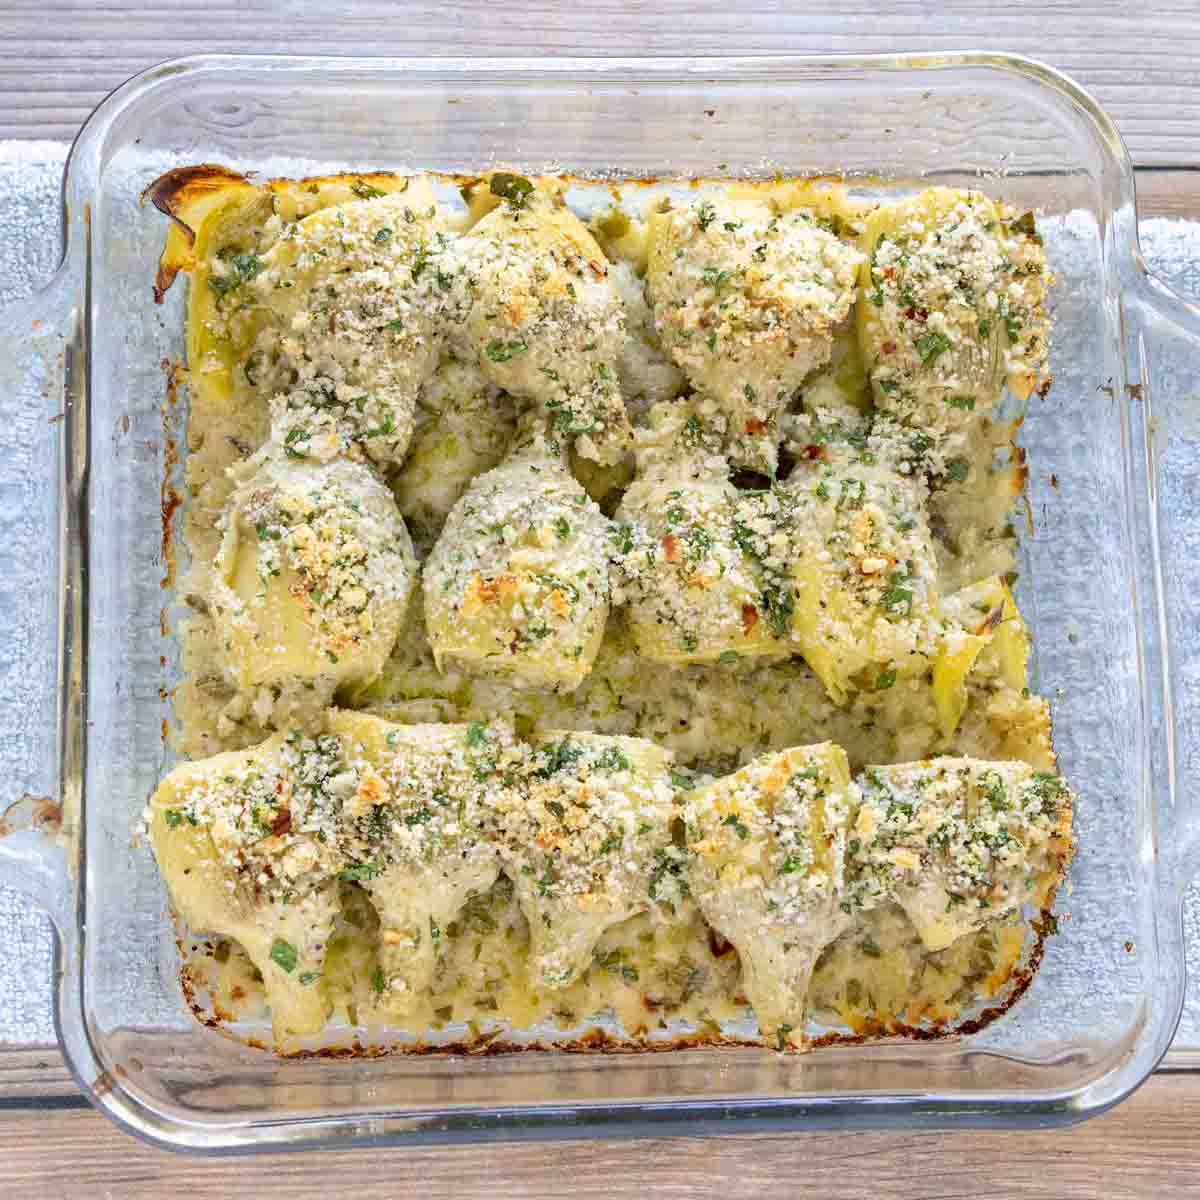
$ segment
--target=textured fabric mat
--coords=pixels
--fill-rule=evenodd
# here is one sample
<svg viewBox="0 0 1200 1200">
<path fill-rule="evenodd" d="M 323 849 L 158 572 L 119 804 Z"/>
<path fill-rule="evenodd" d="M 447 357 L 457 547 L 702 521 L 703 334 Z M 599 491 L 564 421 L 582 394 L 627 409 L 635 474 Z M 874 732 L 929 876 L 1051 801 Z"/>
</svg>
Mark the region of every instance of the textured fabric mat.
<svg viewBox="0 0 1200 1200">
<path fill-rule="evenodd" d="M 59 193 L 66 146 L 43 142 L 0 142 L 0 308 L 24 298 L 49 277 L 58 261 L 61 219 Z M 51 1007 L 52 933 L 49 921 L 21 895 L 0 885 L 0 1046 L 46 1043 L 55 1041 Z M 1140 224 L 1141 248 L 1152 271 L 1179 291 L 1200 299 L 1200 222 L 1153 219 Z M 24 771 L 31 751 L 14 733 L 25 725 L 3 685 L 3 674 L 18 669 L 16 648 L 7 644 L 0 656 L 0 781 L 0 808 L 19 796 L 25 785 Z M 1200 883 L 1189 888 L 1185 917 L 1190 977 L 1195 980 L 1200 964 Z M 1191 987 L 1175 1046 L 1200 1049 L 1200 988 Z"/>
</svg>

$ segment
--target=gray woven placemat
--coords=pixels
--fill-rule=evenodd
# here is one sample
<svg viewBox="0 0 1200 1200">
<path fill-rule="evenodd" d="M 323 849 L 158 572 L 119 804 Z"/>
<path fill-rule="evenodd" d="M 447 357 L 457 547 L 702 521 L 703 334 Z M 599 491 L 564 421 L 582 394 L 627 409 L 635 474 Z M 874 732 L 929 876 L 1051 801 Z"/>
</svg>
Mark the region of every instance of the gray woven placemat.
<svg viewBox="0 0 1200 1200">
<path fill-rule="evenodd" d="M 0 308 L 25 297 L 50 276 L 58 260 L 61 228 L 59 193 L 66 146 L 41 142 L 0 142 Z M 52 935 L 49 921 L 19 894 L 0 885 L 0 1045 L 28 1045 L 55 1041 L 51 1004 Z M 1200 299 L 1200 222 L 1153 219 L 1140 224 L 1142 250 L 1152 271 L 1180 291 Z M 22 792 L 30 750 L 10 733 L 25 726 L 5 689 L 0 688 L 0 781 L 0 809 Z M 1185 920 L 1190 976 L 1200 968 L 1200 883 L 1188 891 Z M 1174 1046 L 1200 1049 L 1200 989 L 1192 987 Z M 0 658 L 12 669 L 17 655 L 5 652 Z"/>
</svg>

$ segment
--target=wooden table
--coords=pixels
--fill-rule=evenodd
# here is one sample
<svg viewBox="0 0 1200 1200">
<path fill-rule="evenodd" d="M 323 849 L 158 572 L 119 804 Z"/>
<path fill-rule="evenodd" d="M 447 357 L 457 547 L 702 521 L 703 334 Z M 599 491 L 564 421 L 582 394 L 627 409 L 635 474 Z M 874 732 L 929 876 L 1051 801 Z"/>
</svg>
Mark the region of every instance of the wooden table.
<svg viewBox="0 0 1200 1200">
<path fill-rule="evenodd" d="M 1053 1200 L 1181 1197 L 1198 1194 L 1200 1164 L 1200 1080 L 1189 1074 L 1158 1074 L 1117 1111 L 1072 1129 L 1032 1133 L 838 1133 L 625 1142 L 576 1142 L 401 1150 L 360 1150 L 213 1160 L 168 1155 L 119 1135 L 92 1109 L 14 1110 L 0 1113 L 0 1196 L 134 1199 L 182 1195 L 189 1200 L 229 1200 L 233 1197 L 307 1199 L 319 1193 L 361 1199 L 419 1197 L 423 1200 L 570 1196 L 574 1200 L 671 1200 L 694 1197 L 746 1200 L 861 1197 L 873 1200 L 974 1200 L 980 1196 Z"/>
<path fill-rule="evenodd" d="M 1003 48 L 1039 57 L 1077 76 L 1115 116 L 1138 166 L 1141 214 L 1200 217 L 1200 65 L 1200 25 L 1196 0 L 1156 5 L 970 0 L 939 6 L 927 0 L 846 0 L 825 10 L 805 3 L 710 3 L 697 12 L 676 0 L 562 4 L 531 0 L 401 5 L 325 0 L 318 17 L 295 0 L 140 4 L 121 0 L 6 0 L 0 11 L 0 137 L 67 139 L 107 91 L 144 66 L 179 55 L 215 51 L 455 54 L 714 54 Z M 0 1197 L 234 1197 L 304 1197 L 320 1191 L 356 1197 L 526 1196 L 623 1197 L 925 1197 L 1166 1197 L 1200 1195 L 1200 1073 L 1162 1070 L 1118 1110 L 1076 1128 L 1042 1132 L 833 1133 L 622 1143 L 592 1142 L 339 1152 L 217 1160 L 177 1157 L 143 1146 L 116 1131 L 73 1092 L 53 1049 L 13 1058 L 19 1078 L 0 1080 Z"/>
</svg>

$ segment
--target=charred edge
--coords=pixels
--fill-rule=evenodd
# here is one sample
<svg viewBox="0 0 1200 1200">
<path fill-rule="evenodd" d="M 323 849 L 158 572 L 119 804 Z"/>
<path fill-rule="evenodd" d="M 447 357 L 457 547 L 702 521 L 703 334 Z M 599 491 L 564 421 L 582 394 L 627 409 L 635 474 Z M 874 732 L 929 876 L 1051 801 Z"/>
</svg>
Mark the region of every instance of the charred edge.
<svg viewBox="0 0 1200 1200">
<path fill-rule="evenodd" d="M 171 412 L 177 404 L 181 364 L 164 358 L 161 363 L 166 379 L 166 390 L 162 412 L 165 453 L 162 483 L 160 491 L 161 533 L 161 548 L 164 573 L 159 585 L 164 589 L 171 587 L 175 581 L 176 565 L 174 530 L 174 517 L 182 502 L 182 498 L 172 483 L 172 478 L 179 463 L 179 448 L 170 430 Z"/>
<path fill-rule="evenodd" d="M 232 184 L 245 184 L 250 182 L 247 177 L 218 164 L 199 164 L 191 166 L 175 168 L 160 176 L 145 188 L 140 198 L 143 204 L 148 200 L 155 208 L 168 217 L 182 233 L 189 247 L 194 246 L 196 233 L 178 214 L 186 203 L 195 196 L 215 192 Z M 180 265 L 169 263 L 163 256 L 159 262 L 153 290 L 155 303 L 161 305 L 180 269 Z"/>
<path fill-rule="evenodd" d="M 197 1000 L 191 973 L 185 964 L 180 974 L 185 1001 L 198 1022 L 243 1045 L 286 1059 L 376 1060 L 392 1056 L 425 1057 L 461 1055 L 488 1057 L 534 1052 L 623 1055 L 662 1054 L 710 1047 L 759 1050 L 773 1048 L 765 1039 L 736 1037 L 718 1031 L 702 1030 L 663 1040 L 630 1040 L 595 1028 L 570 1039 L 518 1043 L 505 1038 L 501 1030 L 486 1031 L 475 1038 L 448 1043 L 385 1044 L 365 1045 L 356 1040 L 348 1045 L 289 1050 L 251 1036 L 240 1036 L 227 1027 L 236 1019 L 230 1014 L 206 1010 Z M 860 1033 L 830 1031 L 784 1053 L 804 1052 L 809 1049 L 865 1045 L 900 1040 L 927 1042 L 948 1040 L 976 1034 L 1007 1013 L 1021 999 L 1033 981 L 1044 957 L 1046 940 L 1058 928 L 1052 910 L 1055 897 L 1052 892 L 1037 918 L 1030 923 L 1036 939 L 1024 964 L 1013 968 L 1000 988 L 1007 990 L 1002 1000 L 960 1023 L 940 1019 L 927 1025 L 869 1019 Z M 186 961 L 184 942 L 177 932 L 176 941 L 182 961 Z"/>
<path fill-rule="evenodd" d="M 185 1004 L 199 1024 L 233 1040 L 248 1045 L 252 1044 L 251 1040 L 237 1037 L 225 1026 L 234 1020 L 233 1016 L 217 1011 L 215 1004 L 213 1011 L 209 1011 L 200 1004 L 196 996 L 196 986 L 197 982 L 191 969 L 187 964 L 187 949 L 178 919 L 175 923 L 175 942 L 180 961 L 185 964 L 180 972 L 180 984 Z"/>
<path fill-rule="evenodd" d="M 718 932 L 710 926 L 707 935 L 708 946 L 714 958 L 719 959 L 733 951 L 733 945 Z"/>
<path fill-rule="evenodd" d="M 162 519 L 162 550 L 165 570 L 163 578 L 160 582 L 161 587 L 165 589 L 171 587 L 174 577 L 173 538 L 173 518 L 183 500 L 170 483 L 164 483 L 160 507 Z"/>
<path fill-rule="evenodd" d="M 149 184 L 141 194 L 141 203 L 148 201 L 156 208 L 175 222 L 189 239 L 190 245 L 196 232 L 178 217 L 179 210 L 195 196 L 216 192 L 232 184 L 247 184 L 251 182 L 247 176 L 217 164 L 199 164 L 171 169 Z"/>
<path fill-rule="evenodd" d="M 170 289 L 181 267 L 174 265 L 170 265 L 160 258 L 152 290 L 155 304 L 160 305 L 164 303 L 166 292 Z M 177 221 L 183 228 L 188 229 L 183 223 Z M 189 229 L 189 233 L 194 241 L 194 236 Z"/>
<path fill-rule="evenodd" d="M 388 171 L 374 171 L 372 172 L 345 172 L 333 175 L 306 176 L 298 178 L 278 177 L 268 180 L 265 186 L 274 191 L 281 191 L 296 186 L 325 186 L 356 182 L 367 183 L 374 181 L 390 183 L 400 180 L 404 186 L 396 190 L 395 195 L 406 191 L 411 177 Z"/>
</svg>

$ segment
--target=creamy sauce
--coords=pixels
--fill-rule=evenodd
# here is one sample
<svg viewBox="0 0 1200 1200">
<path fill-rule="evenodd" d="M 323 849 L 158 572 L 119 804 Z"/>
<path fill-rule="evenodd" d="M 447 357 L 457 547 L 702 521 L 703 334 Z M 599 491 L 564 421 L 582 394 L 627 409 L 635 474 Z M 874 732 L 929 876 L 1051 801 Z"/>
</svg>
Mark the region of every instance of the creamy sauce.
<svg viewBox="0 0 1200 1200">
<path fill-rule="evenodd" d="M 180 590 L 192 611 L 179 625 L 185 674 L 174 695 L 178 750 L 189 760 L 256 745 L 279 727 L 319 727 L 329 700 L 400 723 L 510 720 L 521 737 L 569 729 L 644 738 L 673 753 L 677 788 L 726 774 L 767 751 L 830 742 L 845 749 L 849 771 L 949 754 L 1053 768 L 1048 704 L 1025 687 L 1023 657 L 982 622 L 965 667 L 907 669 L 899 651 L 868 655 L 839 699 L 788 642 L 789 616 L 772 632 L 769 605 L 749 619 L 771 555 L 728 539 L 718 548 L 734 597 L 688 617 L 665 651 L 618 605 L 597 623 L 575 691 L 556 690 L 541 677 L 477 670 L 469 652 L 434 656 L 415 586 L 394 649 L 374 679 L 233 689 L 211 604 L 223 513 L 235 484 L 226 473 L 268 441 L 268 384 L 294 355 L 355 375 L 304 317 L 298 344 L 279 334 L 270 296 L 295 258 L 297 221 L 332 209 L 322 236 L 336 236 L 336 206 L 384 197 L 403 223 L 405 181 L 374 175 L 369 186 L 348 179 L 233 188 L 196 230 L 189 314 L 187 505 L 182 538 L 191 561 Z M 505 324 L 494 314 L 468 331 L 487 378 L 467 361 L 471 348 L 450 346 L 426 366 L 439 378 L 425 402 L 404 366 L 428 339 L 405 320 L 437 297 L 436 272 L 401 289 L 395 320 L 415 342 L 373 366 L 393 418 L 385 438 L 380 413 L 291 405 L 292 426 L 344 448 L 358 439 L 381 465 L 411 524 L 423 558 L 470 481 L 495 467 L 516 433 L 512 402 L 498 387 L 553 411 L 563 377 L 587 377 L 586 408 L 570 412 L 574 473 L 606 514 L 662 507 L 615 448 L 626 434 L 612 394 L 620 387 L 636 428 L 646 431 L 651 405 L 683 393 L 692 369 L 718 378 L 717 405 L 733 417 L 724 452 L 759 470 L 854 436 L 876 403 L 885 416 L 929 355 L 950 379 L 953 330 L 906 333 L 906 307 L 888 293 L 884 333 L 855 334 L 852 279 L 862 260 L 890 271 L 896 248 L 878 253 L 880 220 L 838 188 L 820 191 L 801 181 L 732 192 L 646 223 L 634 190 L 589 231 L 564 209 L 540 249 L 564 295 L 578 273 L 584 313 L 603 333 L 593 339 L 511 264 L 512 211 L 471 196 L 472 238 L 491 241 L 483 289 L 518 287 L 529 302 Z M 530 930 L 508 873 L 439 929 L 429 990 L 410 1000 L 401 1027 L 410 1039 L 467 1039 L 546 1026 L 549 1041 L 609 1013 L 630 1040 L 697 1029 L 712 1035 L 748 1016 L 737 952 L 705 922 L 694 900 L 678 894 L 604 930 L 591 963 L 566 986 L 540 987 L 530 970 Z M 876 1034 L 904 1025 L 950 1022 L 1004 990 L 1032 938 L 1024 918 L 1011 911 L 932 951 L 897 903 L 883 902 L 858 915 L 815 960 L 810 1012 L 832 1029 Z M 1013 570 L 1015 539 L 1008 519 L 1022 482 L 1011 425 L 991 418 L 988 404 L 947 384 L 949 418 L 918 455 L 933 492 L 920 495 L 922 549 L 921 586 L 943 597 Z M 397 1029 L 380 995 L 381 923 L 363 887 L 343 881 L 320 985 L 332 1024 Z M 728 252 L 744 274 L 801 258 L 809 271 L 799 327 L 779 332 L 767 306 L 762 324 L 709 325 L 734 268 L 706 258 Z M 191 939 L 186 970 L 206 1005 L 225 1020 L 255 1020 L 264 1013 L 261 975 L 235 940 Z M 453 259 L 461 222 L 428 211 L 424 190 L 412 233 L 427 254 Z M 694 488 L 698 524 L 724 521 L 708 511 L 744 486 L 723 474 Z M 864 339 L 891 346 L 891 328 L 910 338 L 899 375 L 858 350 Z M 354 251 L 399 226 L 376 215 L 351 224 Z M 735 352 L 752 357 L 763 378 L 733 387 L 728 363 Z M 1039 369 L 1027 345 L 1013 368 L 1030 381 Z M 914 592 L 902 574 L 878 584 L 881 595 Z M 538 340 L 540 358 L 511 365 L 526 340 Z M 1000 208 L 970 205 L 970 220 L 1000 220 Z M 656 220 L 670 227 L 647 252 L 647 230 Z M 666 580 L 637 592 L 649 607 Z M 312 266 L 305 287 L 322 286 L 327 276 Z M 908 268 L 926 290 L 936 289 L 915 264 Z M 980 288 L 995 263 L 975 264 Z M 972 333 L 993 346 L 996 328 Z M 638 458 L 654 452 L 641 432 Z M 753 358 L 755 336 L 771 351 Z"/>
</svg>

